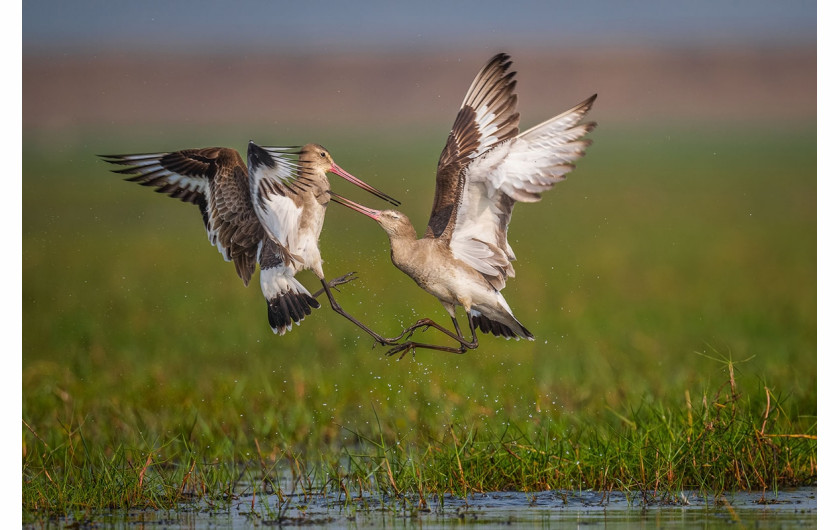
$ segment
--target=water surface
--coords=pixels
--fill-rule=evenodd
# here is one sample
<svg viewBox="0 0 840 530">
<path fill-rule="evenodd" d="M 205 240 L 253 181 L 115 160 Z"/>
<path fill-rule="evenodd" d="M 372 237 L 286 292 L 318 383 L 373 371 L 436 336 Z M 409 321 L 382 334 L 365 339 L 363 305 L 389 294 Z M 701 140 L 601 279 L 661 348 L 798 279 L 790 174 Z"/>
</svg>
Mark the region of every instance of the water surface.
<svg viewBox="0 0 840 530">
<path fill-rule="evenodd" d="M 555 528 L 571 526 L 621 528 L 677 528 L 685 526 L 708 528 L 769 528 L 784 527 L 817 528 L 817 496 L 816 487 L 774 492 L 734 492 L 716 497 L 695 492 L 684 492 L 676 496 L 644 492 L 629 493 L 578 491 L 554 491 L 533 493 L 503 492 L 475 494 L 463 499 L 449 495 L 428 497 L 423 505 L 419 497 L 401 498 L 367 495 L 347 498 L 344 494 L 297 494 L 281 497 L 275 494 L 243 494 L 229 502 L 206 502 L 185 506 L 179 511 L 156 511 L 148 510 L 99 514 L 86 521 L 61 520 L 61 525 L 80 523 L 122 528 L 167 527 L 204 528 L 320 527 L 357 528 L 449 528 L 459 526 L 480 526 L 484 528 Z"/>
</svg>

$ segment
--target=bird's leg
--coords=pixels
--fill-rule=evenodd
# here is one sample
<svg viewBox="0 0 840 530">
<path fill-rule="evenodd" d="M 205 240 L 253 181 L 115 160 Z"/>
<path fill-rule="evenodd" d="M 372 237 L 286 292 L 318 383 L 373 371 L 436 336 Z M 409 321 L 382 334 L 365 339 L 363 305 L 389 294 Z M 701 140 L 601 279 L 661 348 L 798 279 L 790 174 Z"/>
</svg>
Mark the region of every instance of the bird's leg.
<svg viewBox="0 0 840 530">
<path fill-rule="evenodd" d="M 417 329 L 425 327 L 426 329 L 432 327 L 440 331 L 463 345 L 469 349 L 474 349 L 478 346 L 477 337 L 471 320 L 470 325 L 472 333 L 472 339 L 468 343 L 461 331 L 459 325 L 455 317 L 451 317 L 456 331 L 457 335 L 434 321 L 428 318 L 421 319 L 411 326 L 407 328 L 398 336 L 390 340 L 396 341 L 405 338 L 410 338 Z"/>
<path fill-rule="evenodd" d="M 459 342 L 459 347 L 451 347 L 420 343 L 409 341 L 398 345 L 388 351 L 387 355 L 392 356 L 398 353 L 403 352 L 398 359 L 402 359 L 409 351 L 413 351 L 418 348 L 435 350 L 459 354 L 463 354 L 469 349 L 475 349 L 478 345 L 478 340 L 474 324 L 470 318 L 469 322 L 472 338 L 469 343 L 461 332 L 459 325 L 455 317 L 451 317 L 458 336 L 430 319 L 422 319 L 408 329 L 416 328 L 424 326 L 433 327 L 441 331 L 448 336 Z"/>
<path fill-rule="evenodd" d="M 340 291 L 336 287 L 343 284 L 348 283 L 357 279 L 356 272 L 354 271 L 333 279 L 325 284 L 331 289 L 335 289 L 336 291 Z M 325 293 L 325 288 L 322 288 L 311 295 L 316 298 Z"/>
<path fill-rule="evenodd" d="M 341 307 L 335 299 L 331 291 L 330 286 L 324 279 L 321 279 L 323 290 L 326 294 L 329 300 L 332 309 L 352 322 L 358 327 L 370 335 L 379 343 L 383 345 L 392 345 L 397 344 L 397 341 L 382 336 L 375 332 L 348 313 Z"/>
<path fill-rule="evenodd" d="M 469 349 L 473 349 L 477 348 L 478 344 L 478 338 L 475 330 L 475 326 L 473 322 L 469 317 L 469 312 L 468 314 L 468 321 L 472 337 L 470 342 L 468 343 L 465 342 L 465 338 L 462 334 L 458 324 L 457 320 L 453 315 L 452 319 L 455 329 L 457 333 L 459 342 L 465 347 Z"/>
<path fill-rule="evenodd" d="M 463 345 L 457 348 L 444 346 L 420 343 L 409 341 L 398 345 L 387 352 L 386 355 L 391 356 L 395 355 L 398 353 L 402 352 L 398 359 L 401 360 L 409 351 L 413 351 L 419 348 L 422 349 L 428 349 L 453 353 L 458 354 L 464 354 L 467 350 Z"/>
<path fill-rule="evenodd" d="M 392 338 L 393 341 L 398 341 L 404 338 L 409 338 L 413 335 L 414 331 L 424 326 L 427 330 L 430 327 L 436 327 L 436 329 L 442 329 L 435 322 L 428 318 L 423 318 L 412 325 L 404 329 L 402 333 L 396 337 Z"/>
</svg>

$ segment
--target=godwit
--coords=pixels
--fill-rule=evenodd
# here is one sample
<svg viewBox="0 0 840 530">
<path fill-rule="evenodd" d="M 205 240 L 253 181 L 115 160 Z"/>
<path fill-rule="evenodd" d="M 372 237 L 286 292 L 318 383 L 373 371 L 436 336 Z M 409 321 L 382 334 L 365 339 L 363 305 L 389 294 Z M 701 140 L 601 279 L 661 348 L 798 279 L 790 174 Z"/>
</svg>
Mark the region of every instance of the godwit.
<svg viewBox="0 0 840 530">
<path fill-rule="evenodd" d="M 398 202 L 341 169 L 322 145 L 309 144 L 301 148 L 277 148 L 275 156 L 252 142 L 248 151 L 251 168 L 247 167 L 236 150 L 220 147 L 189 149 L 165 153 L 100 156 L 107 162 L 128 167 L 113 172 L 129 176 L 126 180 L 153 187 L 159 192 L 199 206 L 210 243 L 216 246 L 226 261 L 233 261 L 238 275 L 247 287 L 258 259 L 261 269 L 260 284 L 267 303 L 269 324 L 274 332 L 281 335 L 290 330 L 320 305 L 315 298 L 321 291 L 311 294 L 294 276 L 301 269 L 311 269 L 317 275 L 334 309 L 364 329 L 376 335 L 341 309 L 329 289 L 353 279 L 353 273 L 325 282 L 317 243 L 330 194 L 326 172 L 332 172 L 393 204 Z"/>
<path fill-rule="evenodd" d="M 271 239 L 287 252 L 276 257 L 272 275 L 265 277 L 261 274 L 261 284 L 265 292 L 267 284 L 270 290 L 289 294 L 269 303 L 269 309 L 276 306 L 281 310 L 288 306 L 291 316 L 306 303 L 317 303 L 293 276 L 302 269 L 309 269 L 319 278 L 332 309 L 354 323 L 381 343 L 388 341 L 342 309 L 333 296 L 330 283 L 325 281 L 318 242 L 330 197 L 347 200 L 331 191 L 326 172 L 332 172 L 396 206 L 399 202 L 351 175 L 339 167 L 325 148 L 317 144 L 309 144 L 298 150 L 294 148 L 263 148 L 251 142 L 248 149 L 248 156 L 251 196 L 256 214 Z M 298 155 L 297 161 L 290 159 L 290 155 Z"/>
<path fill-rule="evenodd" d="M 417 328 L 434 327 L 458 342 L 458 348 L 407 341 L 389 350 L 390 355 L 420 347 L 462 354 L 478 346 L 477 330 L 497 336 L 534 339 L 533 335 L 516 319 L 501 292 L 508 276 L 515 276 L 511 261 L 516 259 L 506 237 L 514 202 L 535 202 L 574 168 L 573 162 L 580 158 L 591 141 L 582 138 L 595 127 L 595 123 L 580 123 L 593 104 L 596 94 L 563 113 L 519 134 L 514 72 L 507 73 L 512 62 L 507 54 L 499 54 L 491 59 L 475 78 L 463 102 L 438 163 L 433 209 L 423 238 L 417 239 L 415 230 L 405 214 L 393 210 L 377 211 L 337 196 L 334 200 L 376 220 L 389 236 L 392 262 L 425 290 L 440 300 L 453 321 L 454 333 L 430 319 L 421 319 L 392 341 L 411 336 Z M 456 306 L 463 306 L 468 316 L 471 338 L 467 340 L 461 332 L 455 313 Z"/>
</svg>

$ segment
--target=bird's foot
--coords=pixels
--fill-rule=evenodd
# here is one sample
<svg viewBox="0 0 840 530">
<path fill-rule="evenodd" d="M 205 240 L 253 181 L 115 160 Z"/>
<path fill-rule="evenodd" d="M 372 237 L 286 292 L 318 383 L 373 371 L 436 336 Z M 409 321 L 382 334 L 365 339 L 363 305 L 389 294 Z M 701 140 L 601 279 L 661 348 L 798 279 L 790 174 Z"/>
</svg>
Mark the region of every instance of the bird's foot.
<svg viewBox="0 0 840 530">
<path fill-rule="evenodd" d="M 336 291 L 341 292 L 337 288 L 338 285 L 342 285 L 353 281 L 358 279 L 357 273 L 354 271 L 348 273 L 344 275 L 333 279 L 326 283 L 328 286 Z"/>
<path fill-rule="evenodd" d="M 394 338 L 380 337 L 374 339 L 374 345 L 379 344 L 377 345 L 384 346 L 391 346 L 400 345 L 399 341 L 403 336 L 399 336 Z"/>
<path fill-rule="evenodd" d="M 396 346 L 385 354 L 391 356 L 409 348 L 413 350 L 416 343 L 410 342 L 401 343 L 400 341 L 409 339 L 413 335 L 415 331 L 421 328 L 424 332 L 435 323 L 430 319 L 424 318 L 412 325 L 402 331 L 398 336 L 390 338 L 384 337 L 374 337 L 377 344 L 384 346 Z M 401 358 L 406 354 L 404 353 L 399 357 Z"/>
<path fill-rule="evenodd" d="M 410 352 L 415 353 L 415 343 L 410 341 L 397 345 L 391 349 L 385 354 L 390 357 L 395 355 L 400 352 L 401 354 L 397 360 L 401 360 L 404 356 Z"/>
<path fill-rule="evenodd" d="M 356 280 L 358 277 L 355 271 L 333 279 L 328 282 L 322 280 L 322 284 L 326 285 L 327 288 L 340 292 L 337 286 Z M 312 293 L 312 297 L 317 298 L 325 293 L 325 288 L 324 287 Z M 330 301 L 333 308 L 340 312 L 340 308 L 336 309 L 337 305 L 333 305 L 334 301 L 330 295 L 327 296 L 331 299 Z"/>
<path fill-rule="evenodd" d="M 388 339 L 392 344 L 396 344 L 399 340 L 410 338 L 414 333 L 417 329 L 423 328 L 422 331 L 424 332 L 432 326 L 433 322 L 431 319 L 425 318 L 418 321 L 414 324 L 403 330 L 401 334 L 394 338 Z"/>
</svg>

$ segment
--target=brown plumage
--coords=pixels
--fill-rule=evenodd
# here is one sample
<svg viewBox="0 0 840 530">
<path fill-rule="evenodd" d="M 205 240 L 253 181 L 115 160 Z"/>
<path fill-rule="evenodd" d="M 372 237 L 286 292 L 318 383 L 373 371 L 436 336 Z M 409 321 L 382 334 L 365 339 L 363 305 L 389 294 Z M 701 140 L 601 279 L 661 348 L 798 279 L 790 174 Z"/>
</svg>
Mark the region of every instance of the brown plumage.
<svg viewBox="0 0 840 530">
<path fill-rule="evenodd" d="M 436 176 L 436 190 L 431 215 L 424 237 L 450 237 L 456 208 L 463 189 L 464 181 L 461 171 L 489 142 L 494 143 L 511 139 L 518 133 L 519 113 L 515 110 L 518 98 L 514 91 L 516 85 L 515 72 L 507 72 L 512 63 L 508 55 L 501 53 L 492 59 L 475 78 L 462 104 L 439 159 Z M 482 118 L 494 115 L 492 137 L 483 133 L 477 119 L 477 111 L 482 111 Z"/>
<path fill-rule="evenodd" d="M 155 188 L 157 192 L 197 205 L 201 213 L 210 243 L 217 247 L 226 261 L 233 261 L 238 275 L 247 287 L 255 269 L 258 247 L 264 236 L 264 231 L 252 208 L 248 179 L 248 169 L 237 151 L 222 147 L 198 148 L 165 153 L 122 155 L 104 155 L 103 159 L 113 164 L 131 166 L 113 172 L 128 176 L 126 180 Z"/>
<path fill-rule="evenodd" d="M 258 261 L 261 269 L 260 284 L 267 303 L 269 322 L 275 333 L 282 334 L 290 330 L 320 305 L 312 294 L 294 277 L 297 272 L 308 268 L 317 275 L 329 299 L 332 308 L 363 328 L 368 329 L 341 309 L 329 289 L 353 279 L 353 273 L 327 282 L 324 277 L 318 243 L 330 190 L 326 172 L 332 172 L 366 190 L 395 204 L 399 203 L 340 168 L 322 145 L 311 144 L 301 147 L 264 149 L 251 142 L 249 146 L 249 163 L 247 167 L 236 150 L 220 147 L 189 149 L 166 153 L 101 156 L 107 162 L 128 167 L 114 171 L 133 181 L 199 207 L 210 243 L 217 247 L 225 260 L 234 262 L 237 273 L 247 287 Z"/>
</svg>

